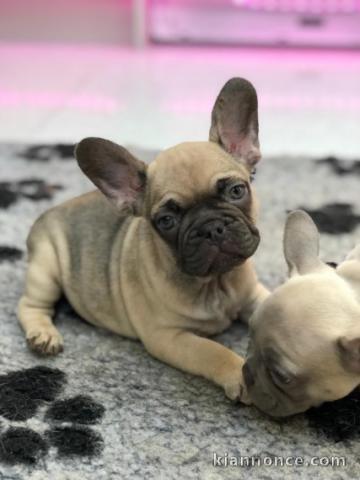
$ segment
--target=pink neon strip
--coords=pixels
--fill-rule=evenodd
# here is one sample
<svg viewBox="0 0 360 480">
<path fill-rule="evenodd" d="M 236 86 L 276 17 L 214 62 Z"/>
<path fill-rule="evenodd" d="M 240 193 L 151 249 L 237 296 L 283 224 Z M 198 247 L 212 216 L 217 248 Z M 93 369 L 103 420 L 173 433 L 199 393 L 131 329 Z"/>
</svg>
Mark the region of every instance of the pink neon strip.
<svg viewBox="0 0 360 480">
<path fill-rule="evenodd" d="M 69 94 L 65 92 L 48 91 L 44 92 L 24 91 L 0 89 L 0 106 L 13 107 L 28 107 L 53 108 L 73 108 L 83 110 L 110 112 L 118 110 L 120 106 L 116 100 L 107 96 L 92 94 Z"/>
</svg>

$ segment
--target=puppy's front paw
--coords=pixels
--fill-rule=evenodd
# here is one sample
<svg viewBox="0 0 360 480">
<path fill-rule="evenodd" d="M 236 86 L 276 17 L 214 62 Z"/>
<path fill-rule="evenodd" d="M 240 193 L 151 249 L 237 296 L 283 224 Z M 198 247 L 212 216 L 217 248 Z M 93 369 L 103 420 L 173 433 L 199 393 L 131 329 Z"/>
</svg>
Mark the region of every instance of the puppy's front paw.
<svg viewBox="0 0 360 480">
<path fill-rule="evenodd" d="M 44 355 L 55 355 L 63 351 L 63 339 L 60 333 L 54 328 L 48 328 L 46 329 L 30 331 L 27 335 L 27 342 L 31 350 L 39 354 Z"/>
<path fill-rule="evenodd" d="M 239 401 L 244 404 L 249 405 L 252 403 L 248 394 L 248 393 L 241 371 L 233 380 L 226 384 L 224 388 L 226 396 L 233 401 Z"/>
</svg>

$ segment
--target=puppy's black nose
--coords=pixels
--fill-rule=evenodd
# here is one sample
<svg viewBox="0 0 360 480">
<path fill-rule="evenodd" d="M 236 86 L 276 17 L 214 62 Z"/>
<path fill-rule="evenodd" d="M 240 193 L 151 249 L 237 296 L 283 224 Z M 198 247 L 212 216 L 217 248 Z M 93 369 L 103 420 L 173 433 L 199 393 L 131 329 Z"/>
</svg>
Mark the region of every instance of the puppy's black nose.
<svg viewBox="0 0 360 480">
<path fill-rule="evenodd" d="M 255 382 L 254 377 L 249 366 L 247 362 L 243 365 L 242 371 L 245 383 L 247 388 L 250 388 Z"/>
<path fill-rule="evenodd" d="M 211 241 L 212 242 L 216 243 L 220 242 L 223 238 L 225 233 L 225 226 L 222 220 L 215 220 L 206 223 L 199 228 L 197 234 L 198 236 Z"/>
</svg>

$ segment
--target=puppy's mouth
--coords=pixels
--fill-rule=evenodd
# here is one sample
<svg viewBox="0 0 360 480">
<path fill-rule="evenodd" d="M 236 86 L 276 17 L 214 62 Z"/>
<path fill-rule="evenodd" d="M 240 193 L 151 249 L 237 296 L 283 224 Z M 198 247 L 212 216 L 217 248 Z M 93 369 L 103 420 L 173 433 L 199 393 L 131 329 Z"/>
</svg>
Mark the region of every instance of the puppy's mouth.
<svg viewBox="0 0 360 480">
<path fill-rule="evenodd" d="M 248 258 L 254 254 L 258 246 L 260 239 L 258 231 L 255 227 L 251 228 L 239 221 L 241 228 L 233 226 L 222 238 L 217 240 L 205 238 L 198 238 L 190 235 L 183 244 L 180 260 L 180 266 L 185 273 L 196 276 L 207 276 L 217 274 L 223 274 L 231 270 L 242 263 Z"/>
<path fill-rule="evenodd" d="M 212 247 L 207 250 L 206 258 L 205 259 L 198 255 L 186 259 L 183 263 L 183 269 L 187 274 L 199 276 L 206 276 L 217 273 L 217 274 L 226 273 L 236 266 L 244 262 L 246 258 L 241 254 L 237 255 L 229 254 L 220 250 L 218 247 Z"/>
</svg>

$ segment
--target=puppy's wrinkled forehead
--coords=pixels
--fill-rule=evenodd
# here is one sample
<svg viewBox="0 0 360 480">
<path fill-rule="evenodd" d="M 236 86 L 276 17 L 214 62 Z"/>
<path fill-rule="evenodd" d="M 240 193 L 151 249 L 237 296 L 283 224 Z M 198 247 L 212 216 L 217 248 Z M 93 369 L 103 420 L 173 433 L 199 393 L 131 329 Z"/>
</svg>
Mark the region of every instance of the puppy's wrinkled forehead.
<svg viewBox="0 0 360 480">
<path fill-rule="evenodd" d="M 189 142 L 180 144 L 161 152 L 149 166 L 148 175 L 150 189 L 149 193 L 151 205 L 156 206 L 170 198 L 176 199 L 184 206 L 192 204 L 208 195 L 215 193 L 217 181 L 226 177 L 233 177 L 245 181 L 249 181 L 249 173 L 245 166 L 235 160 L 218 145 L 211 142 Z"/>
</svg>

